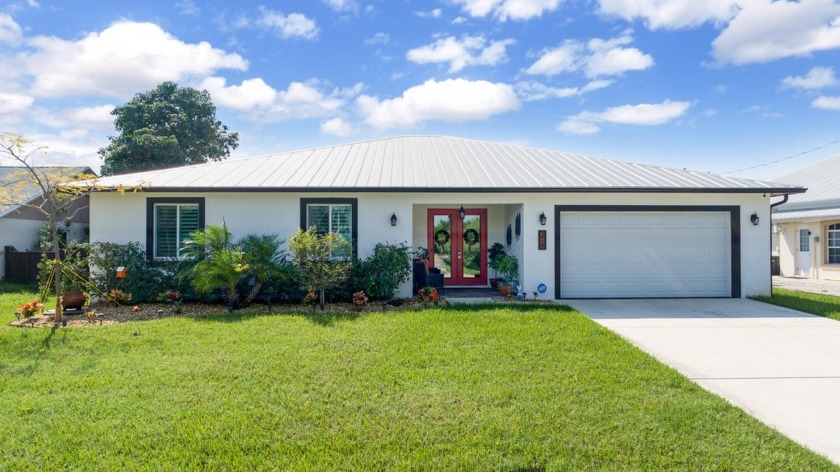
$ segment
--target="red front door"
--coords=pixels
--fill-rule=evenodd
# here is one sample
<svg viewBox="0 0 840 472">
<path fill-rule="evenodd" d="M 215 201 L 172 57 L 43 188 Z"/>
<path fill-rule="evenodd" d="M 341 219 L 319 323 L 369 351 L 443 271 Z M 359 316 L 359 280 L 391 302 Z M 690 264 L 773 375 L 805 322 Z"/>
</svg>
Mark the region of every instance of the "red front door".
<svg viewBox="0 0 840 472">
<path fill-rule="evenodd" d="M 460 285 L 471 286 L 487 285 L 487 209 L 467 209 L 464 220 L 459 219 L 458 209 L 428 209 L 428 245 L 432 267 L 440 268 L 446 286 Z"/>
</svg>

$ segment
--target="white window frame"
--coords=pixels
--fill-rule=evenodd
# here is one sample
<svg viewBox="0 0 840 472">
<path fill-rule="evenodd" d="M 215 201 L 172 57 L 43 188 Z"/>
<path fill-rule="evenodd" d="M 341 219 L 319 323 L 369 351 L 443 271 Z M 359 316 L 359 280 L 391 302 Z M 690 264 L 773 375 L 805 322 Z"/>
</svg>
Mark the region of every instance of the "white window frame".
<svg viewBox="0 0 840 472">
<path fill-rule="evenodd" d="M 353 205 L 349 203 L 308 203 L 306 206 L 306 211 L 307 227 L 313 226 L 309 219 L 309 208 L 315 206 L 327 207 L 328 223 L 328 227 L 325 233 L 335 232 L 333 229 L 333 207 L 345 207 L 349 208 L 350 218 L 350 234 L 353 235 Z M 352 237 L 351 238 L 344 238 L 351 242 Z"/>
<path fill-rule="evenodd" d="M 176 237 L 176 241 L 180 240 L 181 230 L 181 208 L 186 206 L 195 207 L 200 214 L 201 208 L 198 203 L 171 203 L 154 203 L 153 208 L 154 213 L 153 220 L 153 256 L 155 260 L 166 261 L 175 261 L 184 259 L 181 255 L 181 248 L 176 246 L 176 257 L 158 256 L 158 207 L 176 207 L 176 219 L 175 217 L 176 227 L 175 231 Z"/>
<path fill-rule="evenodd" d="M 840 249 L 840 222 L 836 222 L 838 223 L 833 223 L 826 226 L 826 258 L 827 264 L 840 265 L 840 259 L 832 262 L 831 259 L 830 249 Z M 836 247 L 831 245 L 831 239 L 832 233 L 836 233 L 835 234 Z M 833 225 L 835 228 L 831 229 Z"/>
</svg>

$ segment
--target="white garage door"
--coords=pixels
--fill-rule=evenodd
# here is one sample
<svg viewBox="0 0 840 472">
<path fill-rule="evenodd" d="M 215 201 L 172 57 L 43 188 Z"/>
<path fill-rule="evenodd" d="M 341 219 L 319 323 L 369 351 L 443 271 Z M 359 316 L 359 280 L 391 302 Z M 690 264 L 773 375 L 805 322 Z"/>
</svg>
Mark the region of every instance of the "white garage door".
<svg viewBox="0 0 840 472">
<path fill-rule="evenodd" d="M 726 212 L 588 212 L 563 211 L 560 218 L 560 297 L 565 298 L 635 298 L 658 297 L 728 297 L 731 293 L 731 255 L 730 214 Z"/>
</svg>

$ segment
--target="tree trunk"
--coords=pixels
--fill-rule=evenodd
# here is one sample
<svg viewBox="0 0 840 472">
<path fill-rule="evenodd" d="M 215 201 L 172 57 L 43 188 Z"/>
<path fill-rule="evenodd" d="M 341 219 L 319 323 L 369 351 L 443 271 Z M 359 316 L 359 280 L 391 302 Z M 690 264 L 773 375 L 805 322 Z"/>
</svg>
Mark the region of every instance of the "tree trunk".
<svg viewBox="0 0 840 472">
<path fill-rule="evenodd" d="M 55 322 L 61 322 L 63 318 L 63 304 L 62 297 L 63 291 L 61 259 L 60 246 L 56 222 L 54 218 L 50 218 L 49 226 L 50 230 L 50 235 L 52 239 L 52 247 L 54 252 L 53 269 L 55 274 L 54 277 L 54 288 L 56 293 Z"/>
<path fill-rule="evenodd" d="M 322 311 L 325 309 L 325 289 L 321 287 L 320 292 L 319 304 Z"/>
<path fill-rule="evenodd" d="M 243 305 L 248 307 L 254 300 L 259 293 L 262 287 L 263 281 L 256 277 L 254 285 L 246 296 Z"/>
</svg>

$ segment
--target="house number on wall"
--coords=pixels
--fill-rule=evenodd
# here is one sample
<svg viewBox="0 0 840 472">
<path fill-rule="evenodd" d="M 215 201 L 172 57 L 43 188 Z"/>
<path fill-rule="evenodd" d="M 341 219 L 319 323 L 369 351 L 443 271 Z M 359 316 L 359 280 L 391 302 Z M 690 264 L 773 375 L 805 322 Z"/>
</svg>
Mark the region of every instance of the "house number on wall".
<svg viewBox="0 0 840 472">
<path fill-rule="evenodd" d="M 538 230 L 538 249 L 541 250 L 546 250 L 547 246 L 547 231 L 545 230 Z"/>
</svg>

